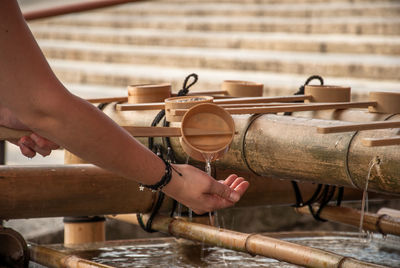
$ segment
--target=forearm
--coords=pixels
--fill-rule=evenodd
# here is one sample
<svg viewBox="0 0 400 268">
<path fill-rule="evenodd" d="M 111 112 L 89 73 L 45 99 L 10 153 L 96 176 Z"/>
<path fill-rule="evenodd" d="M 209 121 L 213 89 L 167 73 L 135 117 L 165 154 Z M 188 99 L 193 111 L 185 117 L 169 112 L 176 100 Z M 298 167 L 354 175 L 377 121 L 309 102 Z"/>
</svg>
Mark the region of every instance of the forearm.
<svg viewBox="0 0 400 268">
<path fill-rule="evenodd" d="M 56 101 L 51 105 L 44 106 L 35 116 L 31 114 L 25 124 L 29 125 L 34 131 L 55 142 L 89 162 L 93 163 L 126 177 L 148 184 L 152 184 L 160 179 L 164 171 L 164 165 L 160 159 L 137 141 L 96 108 L 85 101 L 78 98 L 72 95 L 67 94 L 60 103 Z"/>
</svg>

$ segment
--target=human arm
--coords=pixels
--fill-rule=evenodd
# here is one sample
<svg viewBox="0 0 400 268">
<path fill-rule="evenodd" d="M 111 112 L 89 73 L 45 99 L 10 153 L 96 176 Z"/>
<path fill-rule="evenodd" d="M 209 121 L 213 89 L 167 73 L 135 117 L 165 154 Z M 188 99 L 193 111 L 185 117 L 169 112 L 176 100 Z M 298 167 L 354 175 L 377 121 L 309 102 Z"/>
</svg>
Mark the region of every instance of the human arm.
<svg viewBox="0 0 400 268">
<path fill-rule="evenodd" d="M 24 21 L 17 4 L 15 0 L 0 1 L 0 106 L 9 109 L 16 118 L 24 125 L 39 135 L 58 144 L 87 161 L 109 170 L 115 173 L 145 184 L 154 184 L 163 176 L 165 167 L 163 161 L 134 139 L 129 134 L 96 108 L 90 104 L 68 92 L 53 73 Z M 233 187 L 236 177 L 231 184 L 223 184 L 216 182 L 210 177 L 191 166 L 180 165 L 176 167 L 183 173 L 182 177 L 174 175 L 171 181 L 164 189 L 165 193 L 173 197 L 197 211 L 208 211 L 232 205 L 234 201 L 238 200 L 248 186 L 247 182 L 241 182 L 237 187 Z"/>
</svg>

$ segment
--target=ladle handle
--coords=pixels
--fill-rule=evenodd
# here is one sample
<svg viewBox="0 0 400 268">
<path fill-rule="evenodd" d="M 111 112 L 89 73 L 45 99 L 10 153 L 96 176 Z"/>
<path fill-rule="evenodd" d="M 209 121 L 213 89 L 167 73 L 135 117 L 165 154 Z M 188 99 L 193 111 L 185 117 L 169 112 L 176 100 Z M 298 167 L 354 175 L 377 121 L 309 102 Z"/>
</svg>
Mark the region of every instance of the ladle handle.
<svg viewBox="0 0 400 268">
<path fill-rule="evenodd" d="M 378 104 L 375 102 L 345 102 L 341 103 L 321 103 L 298 105 L 288 105 L 272 107 L 266 107 L 244 108 L 229 108 L 225 109 L 230 113 L 233 114 L 251 114 L 270 113 L 287 112 L 306 111 L 310 111 L 330 109 L 335 109 L 358 108 L 367 108 L 370 106 L 375 106 Z"/>
<path fill-rule="evenodd" d="M 89 98 L 85 100 L 89 102 L 92 103 L 101 103 L 118 102 L 126 102 L 128 101 L 128 97 L 124 96 L 120 96 L 122 97 L 113 97 L 95 98 Z"/>
<path fill-rule="evenodd" d="M 132 136 L 139 137 L 181 137 L 181 128 L 175 127 L 145 127 L 127 126 L 122 127 L 127 130 Z M 232 135 L 232 132 L 226 131 L 212 130 L 192 128 L 184 128 L 184 136 L 215 136 Z"/>
<path fill-rule="evenodd" d="M 379 121 L 381 122 L 365 123 L 360 123 L 352 124 L 337 126 L 331 126 L 317 127 L 317 132 L 322 134 L 333 133 L 348 132 L 353 131 L 370 130 L 377 129 L 392 128 L 396 128 L 400 127 L 400 121 Z"/>
<path fill-rule="evenodd" d="M 362 139 L 362 144 L 367 147 L 386 146 L 396 145 L 400 145 L 400 136 L 394 136 L 396 137 L 382 138 L 366 138 Z"/>
<path fill-rule="evenodd" d="M 127 130 L 132 136 L 139 137 L 181 137 L 181 129 L 177 127 L 145 127 L 127 126 L 122 127 Z M 0 140 L 10 140 L 19 139 L 24 136 L 31 135 L 32 131 L 18 130 L 5 127 L 0 127 Z M 207 135 L 210 136 L 229 135 L 233 134 L 231 132 L 212 130 L 207 130 L 191 128 L 185 128 L 185 136 L 203 136 Z"/>
<path fill-rule="evenodd" d="M 286 112 L 307 111 L 311 111 L 331 109 L 361 108 L 366 108 L 370 106 L 375 106 L 378 104 L 375 102 L 344 102 L 342 103 L 323 103 L 303 104 L 281 105 L 270 107 L 232 108 L 226 108 L 226 111 L 232 114 L 258 114 L 271 113 Z M 187 109 L 177 109 L 175 110 L 171 110 L 171 114 L 178 116 L 183 116 L 187 111 Z"/>
<path fill-rule="evenodd" d="M 0 126 L 0 140 L 12 140 L 19 139 L 22 137 L 32 134 L 32 132 L 30 131 L 22 130 L 18 130 Z"/>
<path fill-rule="evenodd" d="M 251 104 L 260 103 L 284 102 L 302 101 L 311 98 L 311 96 L 305 95 L 298 95 L 296 96 L 291 96 L 269 97 L 244 97 L 238 98 L 218 99 L 214 99 L 213 102 L 218 105 L 223 104 L 245 104 L 250 106 Z M 164 109 L 165 107 L 163 102 L 159 102 L 157 103 L 146 103 L 128 104 L 130 103 L 118 104 L 116 105 L 116 109 L 119 111 L 147 110 L 155 110 Z"/>
</svg>

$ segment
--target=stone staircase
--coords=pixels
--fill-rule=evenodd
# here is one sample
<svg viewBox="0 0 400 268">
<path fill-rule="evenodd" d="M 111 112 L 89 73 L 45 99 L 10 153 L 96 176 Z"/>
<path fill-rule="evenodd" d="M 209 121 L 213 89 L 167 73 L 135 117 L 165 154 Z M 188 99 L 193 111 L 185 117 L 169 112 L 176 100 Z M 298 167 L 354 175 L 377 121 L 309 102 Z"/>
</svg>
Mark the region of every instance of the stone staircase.
<svg viewBox="0 0 400 268">
<path fill-rule="evenodd" d="M 125 89 L 128 84 L 171 82 L 175 91 L 179 90 L 185 77 L 192 72 L 199 74 L 199 81 L 192 90 L 218 90 L 223 80 L 244 80 L 265 83 L 264 95 L 291 95 L 310 75 L 317 74 L 323 76 L 326 84 L 347 85 L 352 87 L 354 100 L 366 99 L 368 91 L 400 91 L 400 1 L 354 0 L 332 0 L 328 1 L 308 0 L 297 1 L 293 0 L 225 0 L 214 1 L 164 0 L 127 4 L 116 7 L 31 22 L 30 26 L 40 45 L 56 73 L 71 91 L 82 96 L 117 96 L 127 94 Z"/>
</svg>

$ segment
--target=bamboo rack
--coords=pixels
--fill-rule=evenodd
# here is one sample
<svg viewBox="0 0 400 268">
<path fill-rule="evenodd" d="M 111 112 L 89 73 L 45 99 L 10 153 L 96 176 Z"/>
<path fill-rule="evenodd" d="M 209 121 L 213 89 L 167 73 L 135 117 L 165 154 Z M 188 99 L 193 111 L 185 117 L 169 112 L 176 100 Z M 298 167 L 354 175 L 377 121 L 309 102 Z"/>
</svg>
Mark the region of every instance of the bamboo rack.
<svg viewBox="0 0 400 268">
<path fill-rule="evenodd" d="M 362 228 L 369 231 L 382 233 L 383 234 L 390 234 L 400 236 L 400 218 L 395 218 L 388 215 L 382 214 L 377 214 L 365 212 L 364 216 Z M 360 225 L 361 211 L 354 209 L 346 207 L 330 206 L 325 206 L 320 213 L 320 217 L 327 220 L 350 225 L 357 227 Z M 295 209 L 298 213 L 302 214 L 311 215 L 308 207 L 301 207 Z M 313 205 L 314 211 L 318 210 L 318 205 Z"/>
<path fill-rule="evenodd" d="M 158 215 L 153 219 L 152 228 L 160 232 L 183 238 L 233 250 L 248 253 L 252 255 L 259 255 L 302 266 L 309 267 L 319 267 L 323 268 L 334 267 L 346 267 L 350 268 L 371 267 L 384 267 L 379 265 L 360 261 L 353 258 L 343 256 L 329 252 L 269 237 L 259 234 L 254 234 L 242 233 L 206 225 L 181 220 Z M 128 221 L 137 225 L 137 217 L 116 216 L 115 219 L 121 218 L 121 220 Z M 143 216 L 145 223 L 148 219 L 148 214 Z"/>
</svg>

